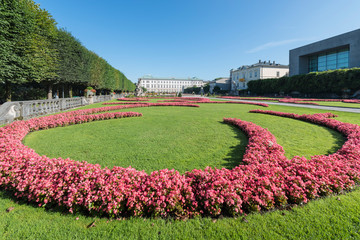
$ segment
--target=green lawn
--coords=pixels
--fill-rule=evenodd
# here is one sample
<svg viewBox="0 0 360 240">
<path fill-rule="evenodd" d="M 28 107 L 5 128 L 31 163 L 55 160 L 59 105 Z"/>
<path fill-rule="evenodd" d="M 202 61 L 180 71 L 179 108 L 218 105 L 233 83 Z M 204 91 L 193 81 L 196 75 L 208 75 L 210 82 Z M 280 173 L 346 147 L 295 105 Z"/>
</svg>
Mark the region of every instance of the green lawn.
<svg viewBox="0 0 360 240">
<path fill-rule="evenodd" d="M 332 102 L 316 101 L 310 101 L 316 103 L 317 103 L 322 106 L 331 106 L 338 107 L 355 108 L 360 108 L 360 104 L 358 103 L 352 103 L 336 102 Z M 253 100 L 251 101 L 256 101 L 273 102 L 277 102 L 279 101 L 262 100 Z M 300 102 L 301 104 L 301 101 Z"/>
<path fill-rule="evenodd" d="M 85 160 L 91 163 L 97 163 L 102 166 L 111 168 L 115 165 L 125 167 L 132 166 L 139 170 L 143 169 L 148 172 L 165 168 L 178 170 L 183 172 L 195 169 L 202 169 L 207 166 L 232 168 L 238 165 L 244 152 L 247 142 L 246 136 L 237 128 L 222 123 L 223 117 L 234 117 L 253 122 L 270 130 L 278 138 L 278 143 L 284 147 L 288 158 L 297 155 L 303 155 L 307 157 L 314 155 L 334 152 L 343 144 L 344 140 L 340 134 L 327 128 L 300 121 L 273 116 L 248 113 L 249 109 L 264 108 L 250 105 L 226 104 L 201 104 L 201 108 L 177 107 L 158 107 L 131 109 L 129 110 L 143 113 L 143 117 L 103 121 L 35 132 L 28 135 L 23 143 L 36 150 L 41 155 L 46 155 L 50 157 L 68 157 L 80 161 Z"/>
<path fill-rule="evenodd" d="M 174 168 L 182 172 L 196 168 L 202 169 L 207 166 L 232 168 L 240 162 L 248 140 L 238 129 L 222 123 L 222 117 L 234 117 L 253 122 L 268 129 L 276 136 L 278 143 L 284 147 L 287 157 L 298 155 L 310 156 L 317 154 L 326 154 L 334 152 L 346 141 L 339 133 L 323 127 L 295 120 L 260 114 L 249 114 L 249 110 L 258 108 L 285 112 L 306 113 L 324 112 L 326 111 L 280 106 L 271 106 L 267 108 L 249 105 L 231 104 L 200 104 L 200 108 L 174 107 L 158 107 L 130 109 L 123 111 L 135 111 L 143 113 L 143 117 L 100 121 L 31 133 L 25 139 L 25 144 L 33 148 L 40 154 L 45 154 L 50 157 L 70 157 L 76 160 L 85 160 L 92 163 L 97 163 L 104 167 L 111 167 L 115 165 L 126 167 L 130 165 L 139 170 L 143 169 L 148 172 L 164 168 Z M 149 219 L 135 218 L 111 221 L 105 218 L 92 217 L 80 214 L 72 215 L 56 209 L 45 210 L 24 202 L 20 202 L 4 191 L 0 192 L 0 239 L 21 239 L 25 238 L 36 239 L 265 239 L 337 239 L 360 238 L 360 204 L 360 189 L 344 195 L 328 197 L 288 210 L 248 215 L 244 221 L 242 217 L 221 219 L 199 218 L 183 221 L 177 221 L 170 219 Z M 360 119 L 358 114 L 334 112 L 339 115 L 338 120 L 360 124 Z M 16 207 L 13 211 L 6 213 L 7 207 Z M 95 227 L 86 228 L 95 220 Z M 97 104 L 85 108 L 101 106 Z"/>
<path fill-rule="evenodd" d="M 358 103 L 352 103 L 336 102 L 315 102 L 319 104 L 319 105 L 328 106 L 342 107 L 353 108 L 360 108 L 360 104 Z"/>
</svg>

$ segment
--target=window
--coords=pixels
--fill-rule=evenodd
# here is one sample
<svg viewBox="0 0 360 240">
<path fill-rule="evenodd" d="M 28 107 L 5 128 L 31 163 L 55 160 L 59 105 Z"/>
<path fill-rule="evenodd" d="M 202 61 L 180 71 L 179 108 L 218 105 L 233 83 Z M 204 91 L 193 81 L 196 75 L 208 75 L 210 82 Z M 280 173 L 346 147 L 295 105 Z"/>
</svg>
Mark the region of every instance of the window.
<svg viewBox="0 0 360 240">
<path fill-rule="evenodd" d="M 276 77 L 280 77 L 280 72 L 278 70 L 276 73 Z"/>
<path fill-rule="evenodd" d="M 252 71 L 250 71 L 250 78 L 252 78 Z"/>
<path fill-rule="evenodd" d="M 308 72 L 322 71 L 338 69 L 347 68 L 349 67 L 349 48 L 347 47 L 348 48 L 343 48 L 336 51 L 328 52 L 317 55 L 309 56 L 308 61 Z"/>
<path fill-rule="evenodd" d="M 318 61 L 317 56 L 313 56 L 309 57 L 309 67 L 308 71 L 311 72 L 317 71 L 318 67 L 317 65 Z"/>
<path fill-rule="evenodd" d="M 258 72 L 256 71 L 254 71 L 254 77 L 256 78 L 258 74 Z"/>
<path fill-rule="evenodd" d="M 323 54 L 319 56 L 317 60 L 317 65 L 312 72 L 315 71 L 325 71 L 326 69 L 326 54 Z M 316 62 L 316 57 L 314 57 L 314 58 Z"/>
</svg>

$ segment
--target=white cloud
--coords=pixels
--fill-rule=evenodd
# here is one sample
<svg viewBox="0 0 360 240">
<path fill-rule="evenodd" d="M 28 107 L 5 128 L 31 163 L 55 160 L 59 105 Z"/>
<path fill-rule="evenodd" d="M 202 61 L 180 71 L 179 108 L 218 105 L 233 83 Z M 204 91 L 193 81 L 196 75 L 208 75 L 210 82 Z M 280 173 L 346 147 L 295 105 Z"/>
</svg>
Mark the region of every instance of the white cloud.
<svg viewBox="0 0 360 240">
<path fill-rule="evenodd" d="M 253 53 L 257 52 L 271 48 L 279 46 L 281 46 L 296 42 L 307 41 L 312 40 L 310 39 L 287 39 L 289 40 L 285 40 L 273 42 L 269 42 L 262 45 L 256 47 L 245 52 L 248 53 Z"/>
</svg>

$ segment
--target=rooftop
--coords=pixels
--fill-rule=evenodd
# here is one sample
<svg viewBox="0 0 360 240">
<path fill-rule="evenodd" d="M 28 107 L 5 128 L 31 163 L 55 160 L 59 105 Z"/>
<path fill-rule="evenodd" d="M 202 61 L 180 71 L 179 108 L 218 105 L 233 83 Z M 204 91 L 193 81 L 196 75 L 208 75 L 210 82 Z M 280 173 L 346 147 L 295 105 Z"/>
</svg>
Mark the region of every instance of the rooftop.
<svg viewBox="0 0 360 240">
<path fill-rule="evenodd" d="M 262 67 L 279 68 L 289 68 L 289 65 L 285 65 L 274 62 L 276 61 L 271 62 L 270 60 L 268 61 L 263 61 L 259 60 L 259 62 L 251 65 L 244 65 L 236 69 L 232 69 L 232 71 L 241 70 L 247 69 L 255 67 Z"/>
<path fill-rule="evenodd" d="M 139 79 L 154 80 L 178 80 L 185 81 L 183 80 L 190 81 L 203 81 L 203 80 L 196 77 L 192 77 L 192 78 L 189 77 L 185 79 L 186 78 L 182 78 L 166 77 L 154 77 L 151 75 L 145 75 L 142 77 L 138 79 L 141 80 Z"/>
<path fill-rule="evenodd" d="M 358 35 L 360 34 L 360 29 L 357 29 L 355 30 L 341 34 L 331 37 L 321 40 L 315 42 L 299 47 L 289 50 L 292 51 L 298 49 L 305 48 L 315 43 L 324 43 L 324 45 L 327 41 L 332 40 L 338 38 L 343 38 L 349 35 L 355 34 Z"/>
</svg>

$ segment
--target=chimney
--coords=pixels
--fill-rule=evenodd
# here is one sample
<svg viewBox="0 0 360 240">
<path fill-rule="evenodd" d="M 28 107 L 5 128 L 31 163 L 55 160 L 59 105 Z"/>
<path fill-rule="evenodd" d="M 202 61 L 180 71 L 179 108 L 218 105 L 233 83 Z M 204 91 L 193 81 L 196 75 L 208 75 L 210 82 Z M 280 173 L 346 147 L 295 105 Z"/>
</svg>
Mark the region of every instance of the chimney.
<svg viewBox="0 0 360 240">
<path fill-rule="evenodd" d="M 259 63 L 261 63 L 261 60 L 259 60 Z"/>
<path fill-rule="evenodd" d="M 270 64 L 271 61 L 269 59 L 268 63 Z"/>
<path fill-rule="evenodd" d="M 275 61 L 273 61 L 273 65 L 275 65 Z"/>
</svg>

